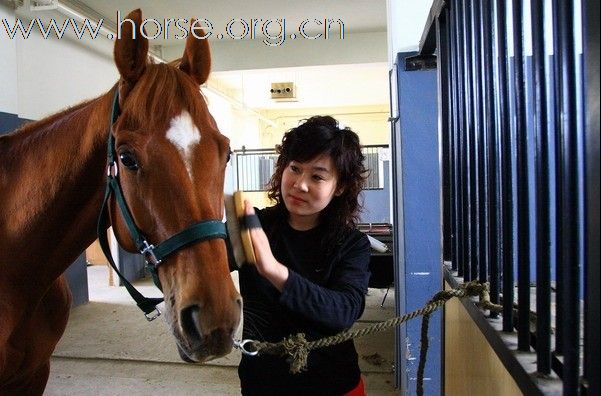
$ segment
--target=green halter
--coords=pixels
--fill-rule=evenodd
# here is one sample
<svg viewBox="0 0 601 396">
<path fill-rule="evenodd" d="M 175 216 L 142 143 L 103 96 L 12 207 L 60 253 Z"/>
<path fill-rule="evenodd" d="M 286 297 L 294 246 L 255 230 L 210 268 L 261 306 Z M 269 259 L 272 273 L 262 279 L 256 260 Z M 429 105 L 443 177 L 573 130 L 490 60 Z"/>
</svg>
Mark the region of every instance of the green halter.
<svg viewBox="0 0 601 396">
<path fill-rule="evenodd" d="M 119 271 L 111 255 L 106 230 L 108 226 L 108 215 L 107 211 L 109 198 L 113 193 L 117 202 L 129 233 L 139 253 L 145 257 L 147 268 L 152 275 L 155 285 L 162 291 L 157 269 L 164 259 L 175 252 L 198 242 L 219 238 L 227 240 L 226 224 L 219 220 L 207 220 L 198 222 L 160 243 L 156 247 L 147 240 L 136 225 L 125 200 L 119 180 L 117 156 L 114 141 L 113 126 L 120 114 L 118 87 L 115 91 L 109 128 L 108 147 L 107 184 L 104 199 L 98 221 L 97 232 L 101 247 L 111 266 L 115 271 L 131 296 L 136 302 L 138 306 L 144 313 L 147 320 L 152 321 L 161 314 L 156 306 L 162 302 L 164 298 L 148 298 L 139 293 L 135 288 Z"/>
</svg>

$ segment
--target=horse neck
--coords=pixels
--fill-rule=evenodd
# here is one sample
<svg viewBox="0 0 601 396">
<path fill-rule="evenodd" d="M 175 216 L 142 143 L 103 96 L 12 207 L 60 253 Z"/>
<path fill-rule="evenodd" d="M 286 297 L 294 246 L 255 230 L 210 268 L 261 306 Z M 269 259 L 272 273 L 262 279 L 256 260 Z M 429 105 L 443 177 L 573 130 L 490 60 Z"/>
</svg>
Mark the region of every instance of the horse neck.
<svg viewBox="0 0 601 396">
<path fill-rule="evenodd" d="M 111 102 L 111 95 L 107 94 L 25 127 L 16 133 L 7 137 L 3 145 L 0 140 L 0 151 L 9 158 L 0 165 L 0 192 L 2 196 L 0 207 L 0 270 L 15 277 L 23 277 L 31 283 L 31 275 L 41 286 L 55 280 L 95 238 L 95 225 L 103 197 L 106 150 Z"/>
</svg>

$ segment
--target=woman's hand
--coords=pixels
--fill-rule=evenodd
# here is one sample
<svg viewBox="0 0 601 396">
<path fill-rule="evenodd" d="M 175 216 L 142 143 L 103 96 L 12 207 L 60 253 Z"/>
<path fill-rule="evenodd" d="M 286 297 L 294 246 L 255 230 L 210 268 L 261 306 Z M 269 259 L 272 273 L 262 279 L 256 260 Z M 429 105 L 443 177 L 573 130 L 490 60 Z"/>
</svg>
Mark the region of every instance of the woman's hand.
<svg viewBox="0 0 601 396">
<path fill-rule="evenodd" d="M 282 291 L 285 283 L 288 278 L 289 272 L 287 267 L 277 261 L 273 255 L 266 235 L 262 228 L 253 228 L 249 230 L 257 263 L 256 262 L 256 267 L 259 274 L 268 280 L 280 291 Z M 245 199 L 245 215 L 250 215 L 255 214 L 254 209 L 249 201 Z"/>
</svg>

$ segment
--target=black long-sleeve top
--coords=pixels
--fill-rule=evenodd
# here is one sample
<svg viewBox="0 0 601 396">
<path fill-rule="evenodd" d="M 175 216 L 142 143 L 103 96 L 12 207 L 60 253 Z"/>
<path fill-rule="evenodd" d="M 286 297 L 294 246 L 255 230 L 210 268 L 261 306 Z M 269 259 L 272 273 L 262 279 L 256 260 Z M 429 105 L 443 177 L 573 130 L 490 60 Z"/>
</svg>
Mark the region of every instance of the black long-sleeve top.
<svg viewBox="0 0 601 396">
<path fill-rule="evenodd" d="M 291 228 L 285 220 L 278 218 L 278 211 L 267 209 L 257 213 L 267 234 L 274 257 L 289 268 L 289 276 L 281 293 L 267 280 L 259 275 L 254 266 L 246 265 L 240 269 L 240 287 L 244 302 L 244 322 L 243 337 L 262 341 L 277 342 L 293 334 L 304 333 L 309 341 L 332 335 L 350 327 L 363 313 L 369 277 L 368 269 L 370 250 L 369 241 L 364 234 L 356 230 L 346 230 L 333 246 L 322 246 L 324 231 L 322 225 L 308 231 L 298 231 Z M 310 351 L 307 370 L 299 374 L 289 374 L 289 365 L 284 358 L 268 355 L 253 357 L 243 356 L 239 370 L 243 395 L 342 395 L 351 390 L 358 384 L 360 377 L 357 354 L 352 339 L 342 344 Z"/>
</svg>

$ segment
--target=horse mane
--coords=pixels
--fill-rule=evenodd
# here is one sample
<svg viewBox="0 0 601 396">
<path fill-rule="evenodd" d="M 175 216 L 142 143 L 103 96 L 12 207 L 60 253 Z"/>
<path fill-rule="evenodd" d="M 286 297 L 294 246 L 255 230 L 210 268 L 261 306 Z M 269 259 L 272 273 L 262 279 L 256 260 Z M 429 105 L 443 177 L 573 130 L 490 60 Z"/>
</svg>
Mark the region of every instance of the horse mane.
<svg viewBox="0 0 601 396">
<path fill-rule="evenodd" d="M 24 154 L 33 147 L 35 147 L 36 143 L 54 133 L 57 128 L 64 122 L 74 121 L 82 132 L 86 126 L 87 120 L 92 109 L 90 105 L 102 99 L 106 94 L 96 98 L 86 100 L 78 104 L 69 107 L 36 121 L 30 121 L 9 133 L 0 137 L 0 149 L 1 157 L 4 158 L 9 155 L 18 157 Z M 0 163 L 0 171 L 2 168 L 2 164 L 7 165 L 5 160 Z M 108 128 L 108 118 L 106 122 Z"/>
<path fill-rule="evenodd" d="M 181 64 L 182 58 L 180 57 L 181 58 L 177 58 L 167 63 L 170 66 L 178 69 Z"/>
<path fill-rule="evenodd" d="M 16 129 L 11 132 L 8 136 L 13 135 L 26 134 L 33 130 L 41 129 L 45 129 L 48 125 L 52 124 L 63 117 L 69 113 L 75 112 L 84 107 L 88 105 L 88 104 L 95 99 L 86 100 L 78 104 L 70 106 L 56 113 L 54 113 L 39 120 L 33 121 L 29 121 L 25 123 Z"/>
</svg>

